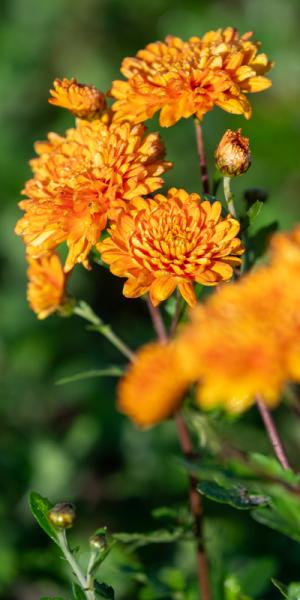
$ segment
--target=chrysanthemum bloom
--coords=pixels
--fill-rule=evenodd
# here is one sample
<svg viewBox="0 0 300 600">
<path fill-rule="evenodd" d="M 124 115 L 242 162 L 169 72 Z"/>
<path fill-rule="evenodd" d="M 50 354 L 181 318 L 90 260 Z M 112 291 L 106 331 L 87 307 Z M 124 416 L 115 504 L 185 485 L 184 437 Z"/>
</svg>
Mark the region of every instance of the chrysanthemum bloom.
<svg viewBox="0 0 300 600">
<path fill-rule="evenodd" d="M 37 315 L 39 319 L 44 319 L 59 308 L 64 303 L 65 285 L 65 276 L 59 256 L 55 253 L 41 257 L 38 259 L 28 258 L 29 265 L 28 272 L 28 277 L 29 281 L 27 291 L 27 297 L 30 307 Z"/>
<path fill-rule="evenodd" d="M 104 261 L 110 265 L 111 272 L 120 277 L 128 277 L 122 292 L 127 297 L 134 298 L 149 292 L 152 303 L 156 306 L 171 295 L 177 286 L 180 292 L 189 305 L 195 304 L 196 300 L 193 286 L 194 282 L 206 285 L 214 285 L 231 278 L 234 266 L 239 265 L 241 261 L 240 256 L 244 250 L 240 240 L 236 236 L 239 231 L 239 223 L 229 214 L 225 219 L 221 215 L 221 203 L 217 202 L 202 201 L 196 193 L 190 194 L 181 189 L 171 188 L 166 197 L 159 194 L 152 199 L 137 199 L 131 203 L 131 211 L 124 211 L 110 229 L 110 236 L 97 246 Z"/>
<path fill-rule="evenodd" d="M 258 53 L 260 43 L 250 41 L 251 33 L 246 33 L 242 36 L 232 27 L 208 32 L 203 38 L 193 37 L 186 42 L 177 37 L 169 36 L 162 42 L 151 43 L 137 53 L 136 57 L 124 59 L 120 70 L 128 81 L 114 81 L 111 92 L 116 101 L 113 107 L 118 121 L 128 120 L 137 123 L 150 118 L 160 110 L 160 124 L 167 127 L 172 125 L 180 119 L 196 115 L 199 119 L 216 105 L 230 113 L 242 114 L 249 119 L 251 115 L 251 107 L 245 94 L 264 90 L 272 84 L 264 75 L 272 66 L 265 53 Z"/>
<path fill-rule="evenodd" d="M 71 112 L 74 115 L 82 119 L 92 119 L 101 116 L 106 106 L 105 94 L 104 94 L 94 86 L 78 83 L 75 78 L 70 79 L 64 78 L 63 80 L 55 79 L 53 83 L 53 89 L 49 90 L 52 97 L 47 100 L 53 105 L 65 108 Z"/>
<path fill-rule="evenodd" d="M 106 227 L 107 217 L 114 218 L 120 208 L 137 195 L 147 194 L 162 186 L 161 176 L 172 164 L 163 160 L 164 148 L 159 135 L 154 133 L 146 135 L 144 125 L 133 126 L 127 123 L 121 124 L 106 124 L 97 119 L 93 121 L 78 120 L 75 128 L 67 130 L 65 137 L 50 133 L 47 141 L 37 143 L 35 147 L 38 157 L 31 161 L 34 177 L 27 182 L 23 193 L 28 197 L 18 205 L 26 212 L 17 224 L 16 233 L 24 238 L 28 253 L 37 258 L 51 251 L 66 240 L 69 250 L 64 271 L 70 271 L 77 262 L 88 266 L 88 253 L 98 240 L 101 232 Z"/>
<path fill-rule="evenodd" d="M 300 269 L 300 225 L 296 225 L 290 232 L 281 232 L 274 235 L 271 240 L 270 247 L 272 264 L 284 267 L 288 262 L 290 266 L 293 264 Z"/>
<path fill-rule="evenodd" d="M 191 323 L 178 338 L 178 347 L 181 352 L 183 368 L 194 381 L 199 380 L 198 397 L 200 405 L 205 408 L 223 407 L 230 412 L 241 412 L 253 404 L 257 393 L 261 395 L 266 403 L 271 407 L 277 404 L 285 384 L 291 380 L 300 381 L 300 317 L 299 313 L 300 293 L 300 283 L 293 265 L 287 263 L 281 268 L 277 264 L 260 268 L 239 281 L 223 288 L 216 294 L 210 298 L 206 305 L 199 306 L 194 310 Z"/>
<path fill-rule="evenodd" d="M 241 129 L 234 131 L 228 129 L 223 136 L 217 147 L 215 154 L 216 164 L 217 168 L 219 169 L 223 176 L 237 176 L 246 172 L 251 165 L 251 155 L 249 145 L 249 139 L 241 135 Z"/>
<path fill-rule="evenodd" d="M 181 374 L 181 369 L 177 354 L 176 348 L 171 344 L 162 345 L 158 343 L 153 343 L 144 347 L 137 353 L 135 362 L 131 364 L 127 373 L 120 381 L 118 389 L 118 406 L 119 410 L 129 416 L 138 426 L 147 427 L 169 418 L 180 406 L 187 386 L 187 381 Z"/>
</svg>

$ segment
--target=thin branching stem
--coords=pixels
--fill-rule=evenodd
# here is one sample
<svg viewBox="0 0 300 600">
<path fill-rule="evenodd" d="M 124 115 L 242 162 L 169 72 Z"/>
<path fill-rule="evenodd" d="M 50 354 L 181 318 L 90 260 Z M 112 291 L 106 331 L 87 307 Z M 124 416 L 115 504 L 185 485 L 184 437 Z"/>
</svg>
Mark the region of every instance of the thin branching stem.
<svg viewBox="0 0 300 600">
<path fill-rule="evenodd" d="M 69 547 L 65 531 L 64 529 L 57 534 L 60 547 L 63 554 L 66 560 L 70 566 L 74 575 L 77 579 L 87 599 L 88 600 L 95 600 L 95 594 L 93 589 L 88 589 L 88 584 L 87 579 L 84 574 L 77 562 L 72 552 Z"/>
<path fill-rule="evenodd" d="M 206 194 L 210 194 L 210 188 L 205 150 L 202 128 L 200 121 L 196 118 L 194 119 L 196 136 L 197 149 L 199 160 L 200 172 L 201 176 L 201 180 L 203 188 L 203 192 Z"/>
<path fill-rule="evenodd" d="M 153 306 L 153 305 L 149 296 L 147 296 L 147 303 L 149 311 L 152 321 L 154 329 L 160 342 L 165 343 L 167 342 L 168 338 L 164 322 L 160 312 L 158 308 Z"/>
<path fill-rule="evenodd" d="M 267 433 L 273 449 L 276 456 L 281 465 L 285 469 L 291 469 L 287 458 L 275 424 L 269 410 L 265 404 L 263 399 L 260 395 L 256 395 L 256 403 L 265 427 Z"/>
<path fill-rule="evenodd" d="M 197 567 L 199 586 L 199 600 L 212 600 L 209 576 L 209 567 L 204 543 L 203 528 L 203 507 L 201 497 L 197 490 L 198 481 L 196 476 L 190 474 L 189 479 L 189 490 L 190 506 L 194 521 L 194 531 L 197 547 Z M 195 456 L 192 440 L 188 429 L 181 413 L 177 412 L 175 416 L 175 420 L 177 428 L 180 445 L 183 453 L 186 458 L 190 459 Z M 154 328 L 161 343 L 166 343 L 167 339 L 166 331 L 164 325 L 159 309 L 153 306 L 149 299 L 148 305 Z"/>
<path fill-rule="evenodd" d="M 190 473 L 189 478 L 189 494 L 191 511 L 194 519 L 194 530 L 197 546 L 197 560 L 199 587 L 201 593 L 200 598 L 203 600 L 211 600 L 211 592 L 209 576 L 209 567 L 204 543 L 203 520 L 203 509 L 202 500 L 197 488 L 198 480 L 196 476 Z M 192 441 L 188 429 L 181 413 L 177 412 L 175 418 L 179 439 L 182 451 L 186 459 L 189 460 L 195 458 Z"/>
<path fill-rule="evenodd" d="M 84 302 L 80 302 L 79 304 L 74 307 L 73 312 L 90 323 L 93 329 L 101 334 L 109 340 L 125 357 L 131 361 L 133 361 L 135 357 L 132 351 L 121 339 L 112 329 L 110 325 L 103 323 L 101 319 L 97 316 L 88 304 Z"/>
</svg>

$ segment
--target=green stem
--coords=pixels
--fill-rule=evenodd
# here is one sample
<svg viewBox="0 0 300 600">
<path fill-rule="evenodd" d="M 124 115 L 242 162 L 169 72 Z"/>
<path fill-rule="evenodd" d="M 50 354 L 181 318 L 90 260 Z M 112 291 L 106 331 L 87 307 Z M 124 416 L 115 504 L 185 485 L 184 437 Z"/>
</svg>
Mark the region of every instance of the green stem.
<svg viewBox="0 0 300 600">
<path fill-rule="evenodd" d="M 126 344 L 115 334 L 110 325 L 106 324 L 98 317 L 87 303 L 82 301 L 78 304 L 77 304 L 73 310 L 73 313 L 81 317 L 87 321 L 92 324 L 94 330 L 98 332 L 108 339 L 125 357 L 131 361 L 135 360 L 134 359 L 134 354 Z"/>
<path fill-rule="evenodd" d="M 69 547 L 68 542 L 66 536 L 65 530 L 57 532 L 57 535 L 61 550 L 66 560 L 70 566 L 82 589 L 87 599 L 88 600 L 95 600 L 95 594 L 93 589 L 89 589 L 89 585 L 87 579 L 82 571 Z"/>
<path fill-rule="evenodd" d="M 231 190 L 231 177 L 225 176 L 224 176 L 223 180 L 224 194 L 228 209 L 232 216 L 236 218 L 237 216 L 234 203 L 234 196 Z"/>
<path fill-rule="evenodd" d="M 98 555 L 98 552 L 94 551 L 92 551 L 90 557 L 87 570 L 87 588 L 89 589 L 93 589 L 94 585 L 94 581 L 93 570 L 94 565 Z"/>
</svg>

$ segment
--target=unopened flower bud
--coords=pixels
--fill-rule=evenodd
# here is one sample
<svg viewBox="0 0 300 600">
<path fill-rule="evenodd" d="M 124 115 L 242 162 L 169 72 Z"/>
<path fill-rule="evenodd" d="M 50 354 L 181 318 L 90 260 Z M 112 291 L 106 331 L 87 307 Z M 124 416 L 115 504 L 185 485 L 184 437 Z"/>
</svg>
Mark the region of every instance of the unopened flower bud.
<svg viewBox="0 0 300 600">
<path fill-rule="evenodd" d="M 91 548 L 94 550 L 98 551 L 98 552 L 106 549 L 107 547 L 107 536 L 106 534 L 107 528 L 105 527 L 102 528 L 97 530 L 94 534 L 89 540 Z"/>
<path fill-rule="evenodd" d="M 50 521 L 55 527 L 63 529 L 71 528 L 74 523 L 76 518 L 74 505 L 70 503 L 66 502 L 60 502 L 55 505 L 49 512 L 48 517 Z"/>
<path fill-rule="evenodd" d="M 53 89 L 50 90 L 51 98 L 48 100 L 50 104 L 67 109 L 77 117 L 84 119 L 90 119 L 99 118 L 105 110 L 106 106 L 105 94 L 92 85 L 87 85 L 80 83 L 74 78 L 70 79 L 64 78 L 63 80 L 55 79 L 53 83 Z"/>
<path fill-rule="evenodd" d="M 216 165 L 224 177 L 225 176 L 230 177 L 239 175 L 245 173 L 249 168 L 251 164 L 251 155 L 249 147 L 249 139 L 241 135 L 241 129 L 236 130 L 238 131 L 227 130 L 223 136 L 215 152 Z"/>
</svg>

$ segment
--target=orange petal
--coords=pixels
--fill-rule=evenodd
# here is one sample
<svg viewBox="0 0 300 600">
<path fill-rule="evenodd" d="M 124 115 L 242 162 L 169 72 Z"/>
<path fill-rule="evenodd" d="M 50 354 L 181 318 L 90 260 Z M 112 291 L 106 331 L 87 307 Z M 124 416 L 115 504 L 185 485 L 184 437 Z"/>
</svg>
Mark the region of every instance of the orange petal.
<svg viewBox="0 0 300 600">
<path fill-rule="evenodd" d="M 125 297 L 132 298 L 140 297 L 149 291 L 149 288 L 151 284 L 151 275 L 146 272 L 141 272 L 138 277 L 130 278 L 125 282 L 123 289 L 123 293 Z"/>
<path fill-rule="evenodd" d="M 194 285 L 190 282 L 185 281 L 181 281 L 179 282 L 178 283 L 178 288 L 185 301 L 186 301 L 188 305 L 192 307 L 196 304 L 197 300 L 194 290 Z"/>
<path fill-rule="evenodd" d="M 156 306 L 161 302 L 167 299 L 174 291 L 176 287 L 176 280 L 173 276 L 168 275 L 161 277 L 154 280 L 151 285 L 150 290 L 150 298 L 153 305 Z"/>
</svg>

